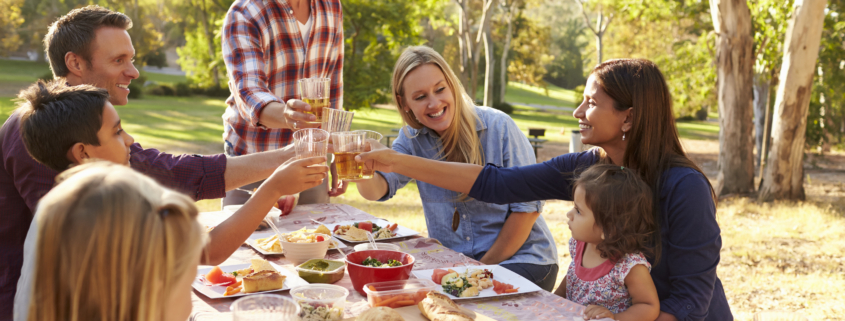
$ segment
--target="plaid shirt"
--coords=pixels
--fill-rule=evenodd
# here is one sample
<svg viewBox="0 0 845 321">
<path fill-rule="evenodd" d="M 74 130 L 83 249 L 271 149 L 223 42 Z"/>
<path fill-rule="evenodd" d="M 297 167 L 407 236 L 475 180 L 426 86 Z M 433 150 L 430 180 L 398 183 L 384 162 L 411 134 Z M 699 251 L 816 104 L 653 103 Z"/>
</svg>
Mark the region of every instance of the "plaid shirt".
<svg viewBox="0 0 845 321">
<path fill-rule="evenodd" d="M 240 155 L 281 148 L 292 142 L 292 130 L 267 128 L 259 123 L 259 116 L 263 108 L 270 102 L 284 102 L 290 99 L 300 99 L 296 80 L 314 77 L 331 77 L 330 94 L 331 108 L 342 109 L 343 29 L 341 4 L 339 0 L 311 0 L 311 14 L 312 26 L 308 44 L 304 43 L 290 5 L 284 0 L 236 0 L 228 11 L 223 27 L 222 48 L 229 78 L 229 87 L 232 94 L 226 102 L 228 106 L 223 116 L 224 126 L 224 137 L 227 154 Z"/>
</svg>

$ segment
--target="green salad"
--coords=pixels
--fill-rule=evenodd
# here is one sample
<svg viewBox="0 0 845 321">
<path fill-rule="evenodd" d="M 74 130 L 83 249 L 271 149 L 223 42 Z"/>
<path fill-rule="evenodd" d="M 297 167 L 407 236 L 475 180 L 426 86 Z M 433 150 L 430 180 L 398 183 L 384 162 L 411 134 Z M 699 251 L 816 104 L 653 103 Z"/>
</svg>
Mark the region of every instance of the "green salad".
<svg viewBox="0 0 845 321">
<path fill-rule="evenodd" d="M 403 264 L 399 261 L 391 259 L 384 263 L 378 260 L 371 257 L 367 257 L 362 263 L 362 265 L 372 267 L 391 267 L 402 266 Z"/>
</svg>

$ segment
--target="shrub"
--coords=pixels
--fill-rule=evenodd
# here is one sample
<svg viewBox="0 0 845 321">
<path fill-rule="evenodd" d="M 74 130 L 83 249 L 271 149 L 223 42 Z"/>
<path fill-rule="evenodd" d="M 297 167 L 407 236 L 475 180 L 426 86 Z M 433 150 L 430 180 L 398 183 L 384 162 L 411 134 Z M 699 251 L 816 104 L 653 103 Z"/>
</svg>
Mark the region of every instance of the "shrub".
<svg viewBox="0 0 845 321">
<path fill-rule="evenodd" d="M 497 109 L 507 114 L 512 114 L 514 110 L 514 107 L 510 104 L 506 102 L 502 102 L 498 103 L 492 105 L 493 108 Z"/>
<path fill-rule="evenodd" d="M 705 107 L 703 107 L 695 113 L 695 118 L 700 121 L 706 121 L 708 116 L 708 109 Z"/>
<path fill-rule="evenodd" d="M 175 95 L 178 96 L 190 96 L 191 94 L 191 90 L 190 86 L 186 83 L 182 82 L 176 84 L 175 89 Z"/>
<path fill-rule="evenodd" d="M 151 95 L 162 96 L 174 96 L 176 92 L 174 88 L 172 86 L 165 84 L 156 84 L 158 85 L 153 85 L 148 87 L 147 93 Z"/>
</svg>

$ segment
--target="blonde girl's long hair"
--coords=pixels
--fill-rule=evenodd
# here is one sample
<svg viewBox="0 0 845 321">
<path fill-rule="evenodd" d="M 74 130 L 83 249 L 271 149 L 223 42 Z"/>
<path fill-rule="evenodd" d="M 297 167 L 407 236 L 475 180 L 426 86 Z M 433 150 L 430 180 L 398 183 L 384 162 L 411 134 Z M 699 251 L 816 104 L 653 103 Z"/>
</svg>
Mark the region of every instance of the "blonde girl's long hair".
<svg viewBox="0 0 845 321">
<path fill-rule="evenodd" d="M 57 180 L 59 184 L 41 200 L 35 219 L 38 229 L 37 248 L 32 295 L 29 308 L 29 320 L 159 320 L 164 314 L 168 299 L 179 279 L 187 273 L 196 273 L 196 265 L 207 238 L 205 230 L 196 220 L 198 211 L 189 197 L 162 187 L 151 179 L 125 166 L 102 161 L 77 166 L 61 174 Z"/>
<path fill-rule="evenodd" d="M 474 105 L 466 93 L 459 79 L 442 56 L 430 47 L 424 46 L 413 46 L 406 49 L 400 56 L 396 63 L 393 74 L 392 85 L 394 102 L 404 122 L 413 128 L 418 130 L 424 127 L 416 118 L 411 111 L 405 112 L 402 107 L 406 99 L 403 86 L 406 75 L 418 67 L 427 64 L 432 64 L 438 67 L 444 75 L 447 83 L 451 90 L 455 104 L 455 116 L 449 126 L 444 132 L 441 138 L 443 148 L 439 156 L 442 160 L 480 165 L 485 165 L 483 150 L 476 129 L 476 123 L 479 118 L 475 110 Z M 405 136 L 411 136 L 406 131 Z"/>
</svg>

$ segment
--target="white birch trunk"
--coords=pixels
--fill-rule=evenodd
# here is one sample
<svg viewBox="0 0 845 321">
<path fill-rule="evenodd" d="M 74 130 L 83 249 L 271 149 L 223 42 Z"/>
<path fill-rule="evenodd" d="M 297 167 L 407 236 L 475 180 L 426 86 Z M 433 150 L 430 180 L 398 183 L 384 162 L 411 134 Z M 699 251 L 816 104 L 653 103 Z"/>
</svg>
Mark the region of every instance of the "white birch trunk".
<svg viewBox="0 0 845 321">
<path fill-rule="evenodd" d="M 803 185 L 803 164 L 807 113 L 811 97 L 812 81 L 815 72 L 824 20 L 825 0 L 796 0 L 793 6 L 793 13 L 785 36 L 783 62 L 780 72 L 780 84 L 777 90 L 772 131 L 773 141 L 759 196 L 759 200 L 768 201 L 779 199 L 790 199 L 803 200 L 805 196 Z"/>
<path fill-rule="evenodd" d="M 725 0 L 711 0 L 710 4 L 715 30 L 718 36 L 716 57 L 717 65 L 717 81 L 720 127 L 719 138 L 720 142 L 719 169 L 715 191 L 719 195 L 754 192 L 753 123 L 752 117 L 753 87 L 753 41 L 750 11 L 745 1 Z"/>
</svg>

